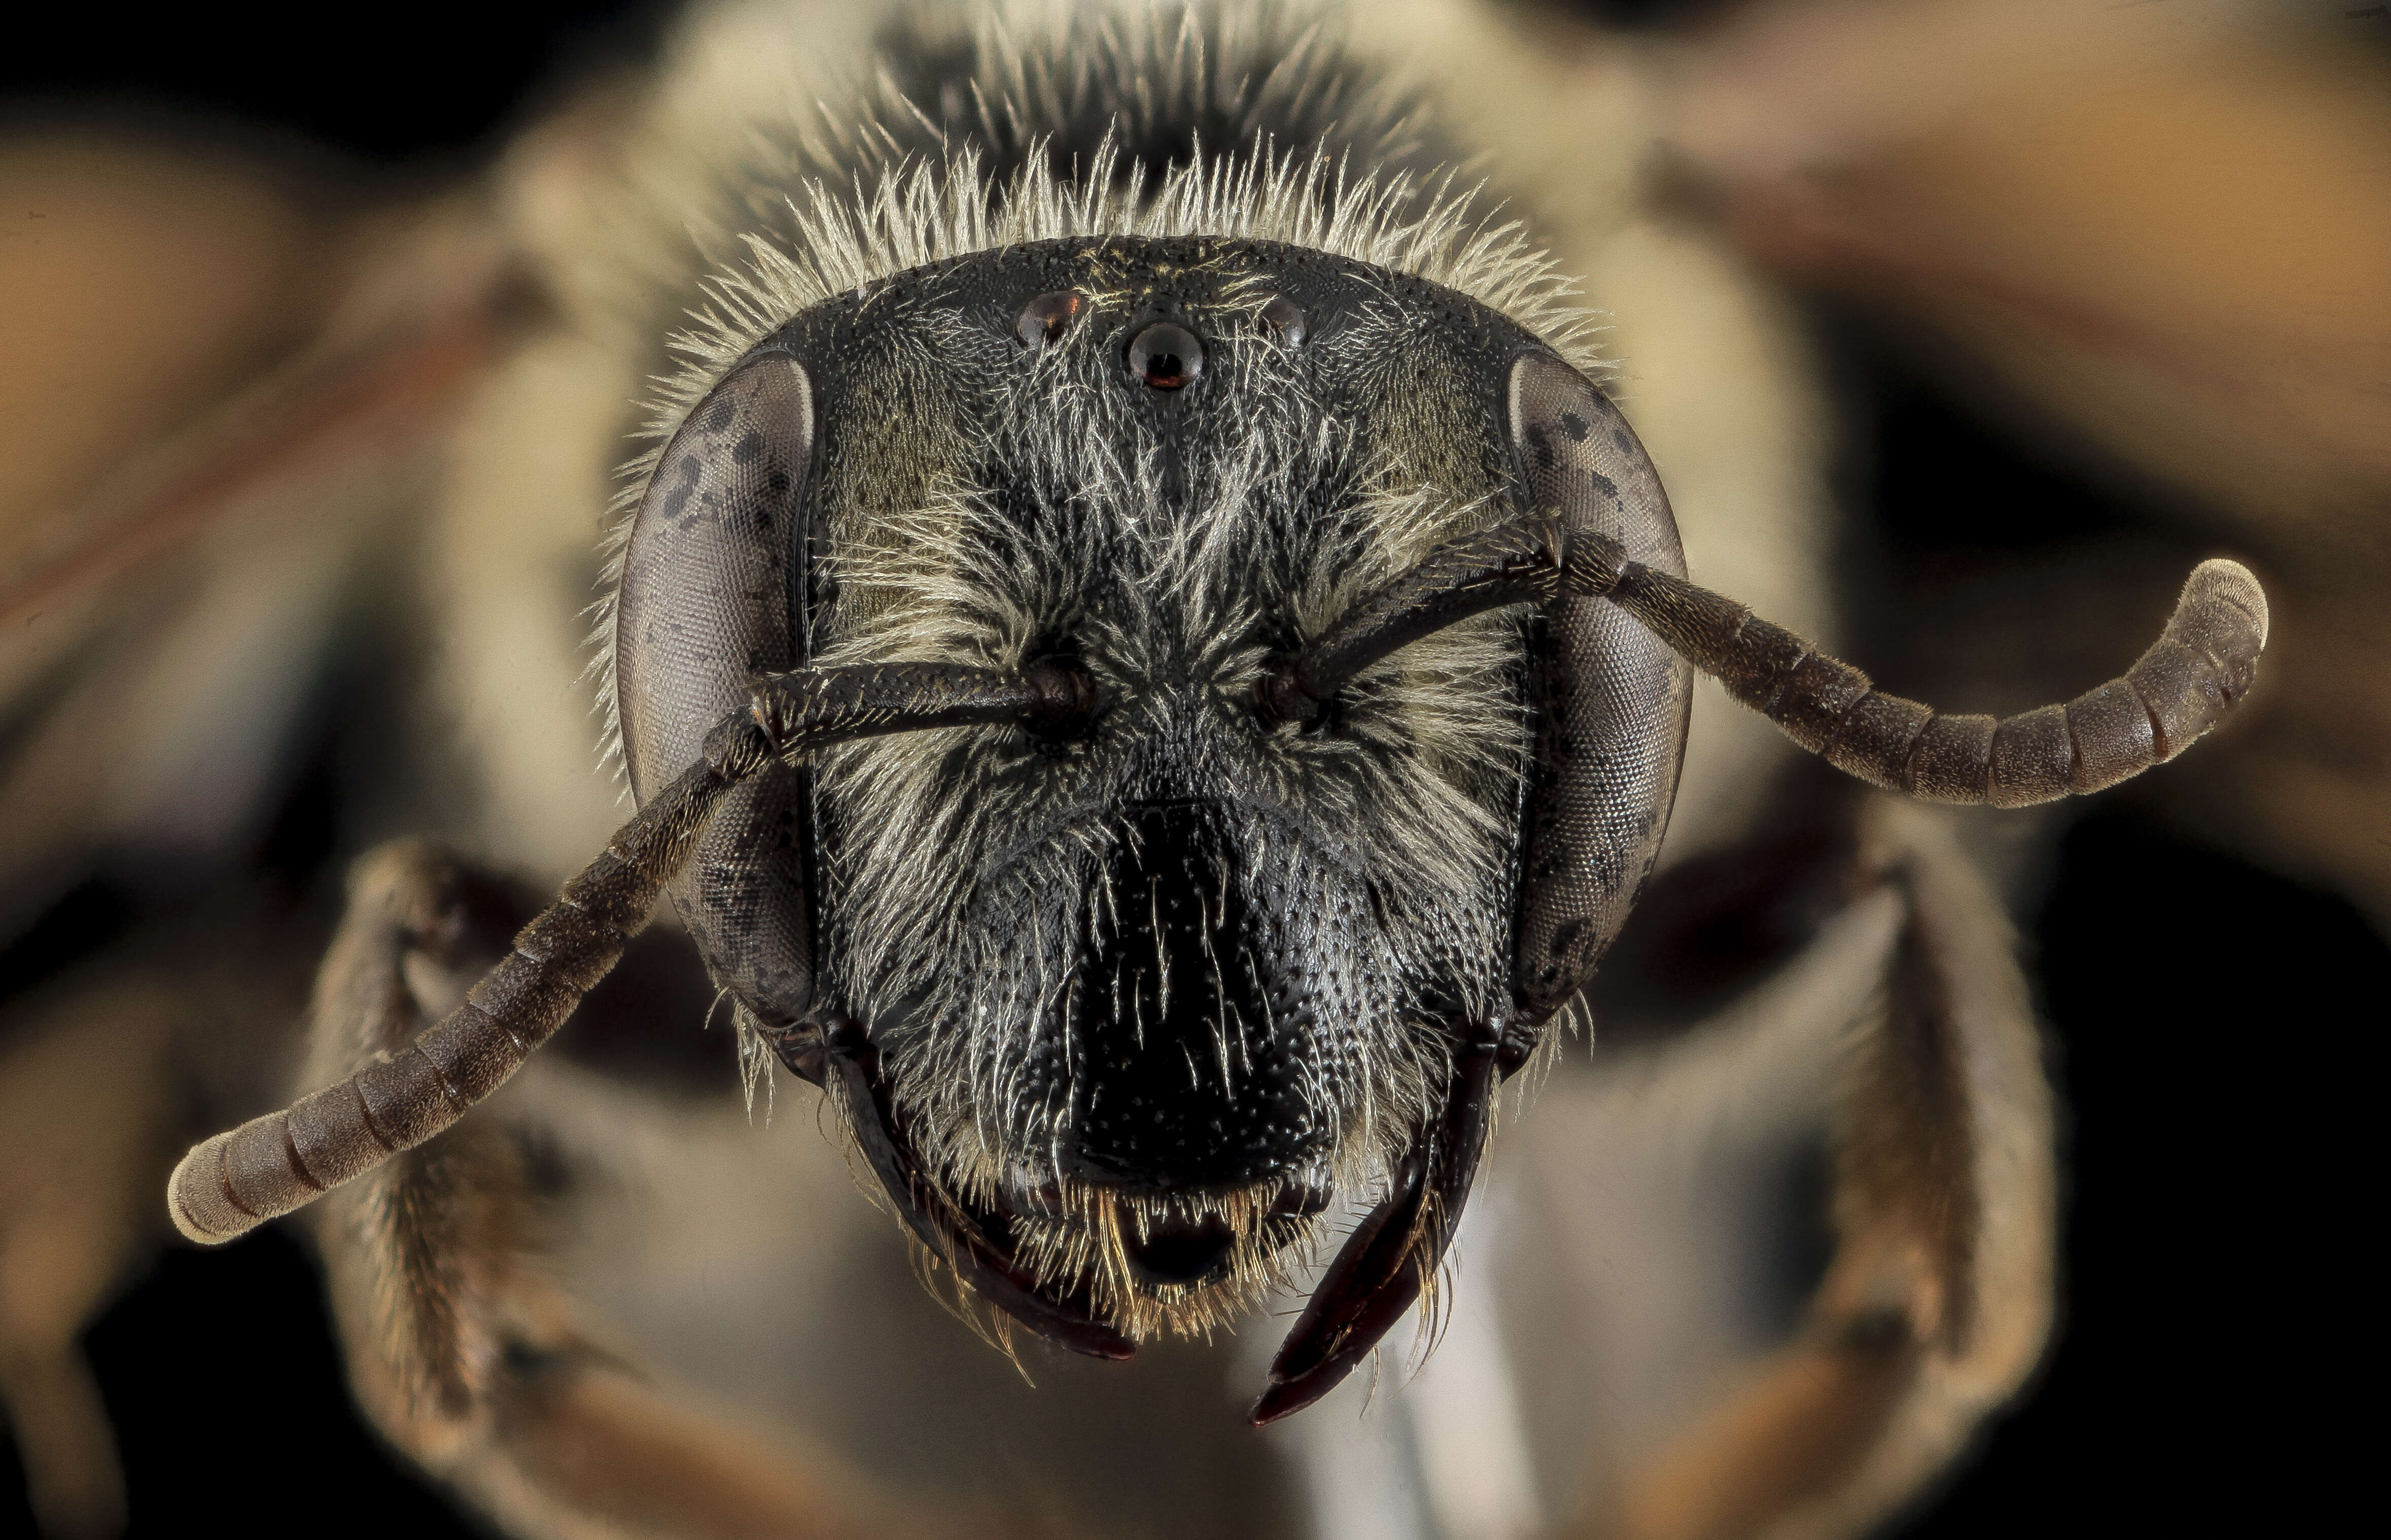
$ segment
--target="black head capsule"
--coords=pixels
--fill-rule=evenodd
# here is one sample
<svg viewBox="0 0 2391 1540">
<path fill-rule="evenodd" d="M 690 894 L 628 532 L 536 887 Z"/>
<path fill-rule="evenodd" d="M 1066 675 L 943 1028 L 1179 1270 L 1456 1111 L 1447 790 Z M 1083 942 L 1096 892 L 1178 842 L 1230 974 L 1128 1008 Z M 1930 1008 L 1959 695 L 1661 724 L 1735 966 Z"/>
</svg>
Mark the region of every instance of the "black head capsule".
<svg viewBox="0 0 2391 1540">
<path fill-rule="evenodd" d="M 1065 291 L 1040 295 L 1026 305 L 1016 320 L 1016 336 L 1025 346 L 1034 351 L 1059 340 L 1087 305 L 1086 298 L 1076 291 Z"/>
<path fill-rule="evenodd" d="M 1146 327 L 1131 342 L 1128 356 L 1129 367 L 1152 389 L 1174 392 L 1200 380 L 1204 367 L 1204 349 L 1197 338 L 1184 327 L 1165 320 Z"/>
<path fill-rule="evenodd" d="M 1281 346 L 1291 349 L 1300 347 L 1308 338 L 1308 322 L 1302 309 L 1292 301 L 1282 295 L 1273 297 L 1261 307 L 1260 317 Z"/>
</svg>

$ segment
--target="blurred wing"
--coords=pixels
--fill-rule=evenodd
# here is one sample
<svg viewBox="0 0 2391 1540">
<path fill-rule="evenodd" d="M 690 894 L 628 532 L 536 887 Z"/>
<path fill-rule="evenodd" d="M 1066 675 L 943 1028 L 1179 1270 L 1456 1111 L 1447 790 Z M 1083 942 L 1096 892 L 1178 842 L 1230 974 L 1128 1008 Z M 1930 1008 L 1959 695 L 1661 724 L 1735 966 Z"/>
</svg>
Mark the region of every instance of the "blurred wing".
<svg viewBox="0 0 2391 1540">
<path fill-rule="evenodd" d="M 0 459 L 0 948 L 11 944 L 78 883 L 103 877 L 142 900 L 192 896 L 239 871 L 295 774 L 310 703 L 367 577 L 361 557 L 417 498 L 455 408 L 493 347 L 505 285 L 498 243 L 469 207 L 423 203 L 337 221 L 281 197 L 268 169 L 95 140 L 1 141 L 0 417 L 12 430 Z M 76 1345 L 80 1331 L 156 1238 L 156 1184 L 208 1101 L 272 1076 L 293 1003 L 283 970 L 244 925 L 239 892 L 104 951 L 49 988 L 0 998 L 0 1403 L 17 1431 L 36 1520 L 52 1534 L 112 1534 L 125 1498 L 104 1411 Z M 59 964 L 36 938 L 22 972 L 38 980 Z"/>
<path fill-rule="evenodd" d="M 2281 615 L 2267 692 L 2204 761 L 2135 794 L 2168 801 L 2265 861 L 2339 887 L 2391 926 L 2391 648 L 2378 621 L 2391 581 L 2391 56 L 2380 7 L 2294 7 L 2235 0 L 2191 6 L 2087 6 L 2057 0 L 1984 8 L 1959 0 L 1756 6 L 1691 52 L 1671 107 L 1670 149 L 1682 184 L 1732 240 L 1782 276 L 1858 304 L 1927 342 L 1932 368 L 2110 463 L 2155 513 L 2197 509 L 2191 556 L 2216 555 L 2218 531 L 2258 569 Z M 2085 610 L 2087 627 L 2139 576 L 2111 559 L 2074 586 L 2102 591 L 2072 607 L 2004 575 L 2023 632 L 2049 631 L 2054 611 Z"/>
<path fill-rule="evenodd" d="M 0 335 L 11 338 L 10 413 L 28 425 L 1 463 L 0 552 L 0 937 L 12 937 L 75 883 L 102 873 L 144 892 L 190 892 L 246 852 L 291 771 L 292 732 L 351 599 L 362 551 L 420 495 L 448 421 L 494 345 L 506 283 L 499 245 L 469 206 L 423 204 L 345 221 L 314 216 L 262 191 L 265 179 L 172 152 L 95 149 L 71 143 L 0 147 L 9 206 L 41 215 L 40 234 L 1 254 Z"/>
</svg>

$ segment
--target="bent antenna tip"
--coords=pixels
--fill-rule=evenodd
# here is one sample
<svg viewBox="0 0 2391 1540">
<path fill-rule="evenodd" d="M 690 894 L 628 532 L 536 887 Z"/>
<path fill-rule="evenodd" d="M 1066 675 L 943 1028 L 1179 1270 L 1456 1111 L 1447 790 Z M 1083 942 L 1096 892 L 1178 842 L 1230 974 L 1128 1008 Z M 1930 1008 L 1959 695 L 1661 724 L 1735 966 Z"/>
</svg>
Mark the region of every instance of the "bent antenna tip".
<svg viewBox="0 0 2391 1540">
<path fill-rule="evenodd" d="M 2265 591 L 2255 576 L 2240 563 L 2225 558 L 2212 558 L 2201 563 L 2188 577 L 2178 607 L 2191 606 L 2195 602 L 2204 604 L 2222 604 L 2238 613 L 2254 634 L 2257 646 L 2263 648 L 2268 636 L 2269 612 Z"/>
</svg>

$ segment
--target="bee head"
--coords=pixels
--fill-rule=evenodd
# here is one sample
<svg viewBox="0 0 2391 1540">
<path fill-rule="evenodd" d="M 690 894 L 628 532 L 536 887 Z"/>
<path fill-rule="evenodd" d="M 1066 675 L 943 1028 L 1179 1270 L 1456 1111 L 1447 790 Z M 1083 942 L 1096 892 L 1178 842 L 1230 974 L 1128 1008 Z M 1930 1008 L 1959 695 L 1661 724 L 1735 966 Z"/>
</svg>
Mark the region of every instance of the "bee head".
<svg viewBox="0 0 2391 1540">
<path fill-rule="evenodd" d="M 1439 628 L 1362 671 L 1294 721 L 1256 707 L 1264 674 L 1442 542 L 1520 517 L 1549 492 L 1553 433 L 1608 431 L 1617 413 L 1524 327 L 1450 288 L 1355 260 L 1264 240 L 1116 238 L 1042 240 L 917 267 L 809 306 L 746 349 L 693 406 L 652 467 L 627 537 L 614 617 L 614 692 L 633 787 L 644 796 L 695 757 L 698 737 L 764 673 L 863 662 L 1060 668 L 1083 680 L 1092 708 L 1054 723 L 938 729 L 847 744 L 756 777 L 720 810 L 673 898 L 743 1022 L 801 1074 L 830 1085 L 896 1204 L 956 1270 L 1047 1335 L 1108 1343 L 1228 1322 L 1305 1262 L 1334 1204 L 1420 1186 L 1433 1148 L 1483 1138 L 1479 1058 L 1564 1002 L 1616 919 L 1542 940 L 1543 971 L 1524 965 L 1520 925 L 1542 700 L 1533 615 L 1501 610 Z M 1634 886 L 1666 809 L 1648 773 L 1621 807 Z M 1661 757 L 1674 767 L 1683 687 L 1663 706 Z M 1432 1195 L 1403 1223 L 1445 1225 Z M 1627 436 L 1603 450 L 1648 470 Z"/>
</svg>

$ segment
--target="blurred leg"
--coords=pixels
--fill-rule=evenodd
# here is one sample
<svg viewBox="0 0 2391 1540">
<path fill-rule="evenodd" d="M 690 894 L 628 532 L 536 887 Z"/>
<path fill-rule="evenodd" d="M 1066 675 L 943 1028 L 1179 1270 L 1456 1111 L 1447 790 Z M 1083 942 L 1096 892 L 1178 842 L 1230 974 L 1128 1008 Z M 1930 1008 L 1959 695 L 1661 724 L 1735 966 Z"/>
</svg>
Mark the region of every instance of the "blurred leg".
<svg viewBox="0 0 2391 1540">
<path fill-rule="evenodd" d="M 1614 1483 L 1575 1533 L 1635 1540 L 1725 1540 L 1731 1536 L 1839 1536 L 1858 1534 L 1913 1495 L 2022 1384 L 2043 1351 L 2051 1314 L 2054 1189 L 2051 1116 L 2039 1042 L 2005 914 L 1938 817 L 1880 798 L 1869 811 L 1868 860 L 1899 898 L 1904 911 L 1880 987 L 1853 1026 L 1831 1113 L 1833 1255 L 1795 1337 L 1655 1456 Z"/>
<path fill-rule="evenodd" d="M 542 1266 L 542 1217 L 531 1154 L 499 1105 L 326 1197 L 316 1220 L 354 1388 L 368 1417 L 394 1444 L 522 1535 L 821 1536 L 920 1533 L 881 1510 L 824 1456 L 777 1445 L 655 1385 L 595 1342 L 596 1331 Z M 373 851 L 357 865 L 348 912 L 319 975 L 307 1085 L 338 1080 L 378 1054 L 404 1044 L 451 1004 L 505 947 L 532 905 L 423 844 L 399 843 Z"/>
</svg>

